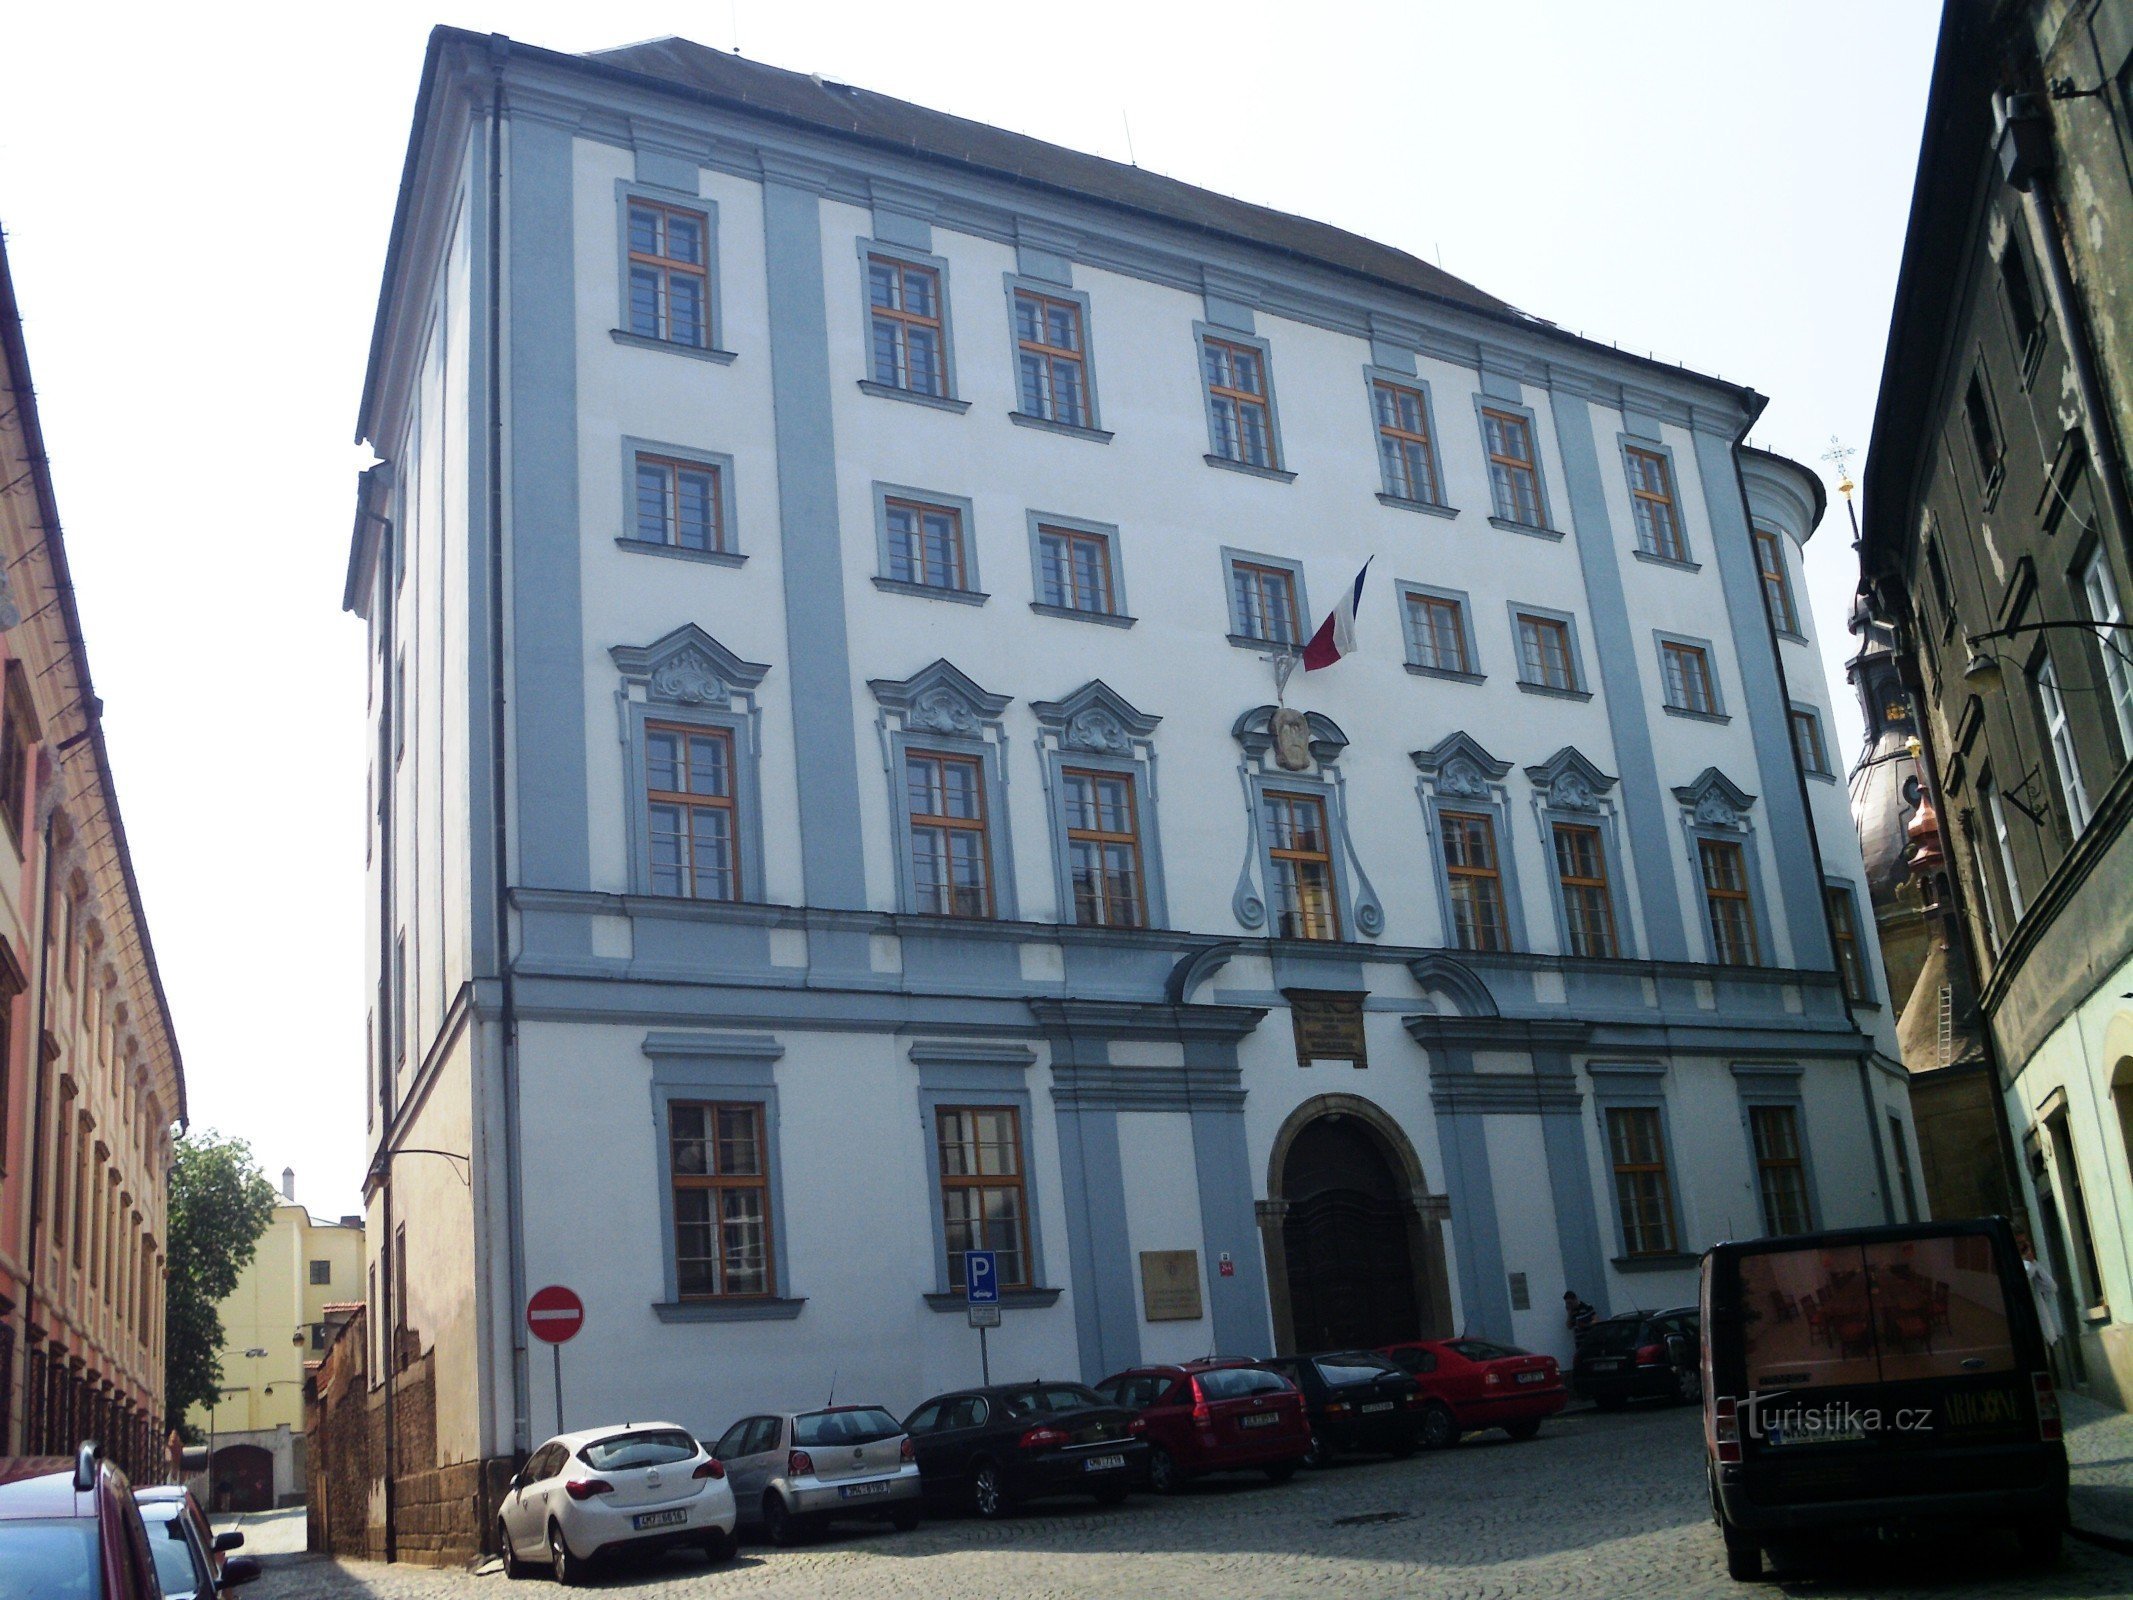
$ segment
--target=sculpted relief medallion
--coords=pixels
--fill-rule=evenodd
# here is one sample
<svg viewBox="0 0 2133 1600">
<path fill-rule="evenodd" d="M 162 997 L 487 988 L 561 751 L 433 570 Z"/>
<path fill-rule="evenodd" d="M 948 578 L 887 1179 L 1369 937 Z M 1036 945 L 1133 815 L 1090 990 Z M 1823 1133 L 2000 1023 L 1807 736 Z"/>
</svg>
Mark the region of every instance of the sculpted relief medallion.
<svg viewBox="0 0 2133 1600">
<path fill-rule="evenodd" d="M 1278 765 L 1286 771 L 1299 772 L 1308 770 L 1311 764 L 1309 723 L 1303 713 L 1281 706 L 1273 712 L 1270 722 L 1274 753 Z"/>
</svg>

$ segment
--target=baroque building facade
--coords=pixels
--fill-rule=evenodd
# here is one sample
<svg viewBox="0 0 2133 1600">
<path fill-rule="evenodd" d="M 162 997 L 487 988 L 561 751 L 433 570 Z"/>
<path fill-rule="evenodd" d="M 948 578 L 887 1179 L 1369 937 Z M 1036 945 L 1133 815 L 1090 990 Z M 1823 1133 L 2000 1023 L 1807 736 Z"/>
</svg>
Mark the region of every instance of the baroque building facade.
<svg viewBox="0 0 2133 1600">
<path fill-rule="evenodd" d="M 568 1421 L 659 1412 L 709 1434 L 744 1409 L 837 1387 L 899 1408 L 978 1372 L 960 1252 L 996 1249 L 1005 1305 L 995 1364 L 1092 1380 L 1135 1360 L 1296 1349 L 1465 1330 L 1567 1355 L 1562 1290 L 1610 1308 L 1687 1303 L 1711 1239 L 1915 1215 L 1914 1145 L 1799 566 L 1823 502 L 1812 473 L 1741 444 L 1761 396 L 1569 335 L 1394 249 L 1137 170 L 674 39 L 581 57 L 440 29 L 426 61 L 359 421 L 380 462 L 361 481 L 344 604 L 367 625 L 373 726 L 368 1373 L 392 1441 L 372 1549 L 445 1561 L 485 1540 L 497 1486 L 559 1419 L 555 1375 L 528 1352 L 525 1297 L 548 1283 L 577 1290 L 587 1322 L 559 1359 Z M 1355 649 L 1325 671 L 1276 675 L 1365 565 Z"/>
<path fill-rule="evenodd" d="M 2125 311 L 2133 269 L 2133 8 L 2120 0 L 2054 5 L 2009 2 L 1945 8 L 1865 484 L 1862 553 L 1864 593 L 1916 712 L 1924 788 L 1945 841 L 1950 918 L 1976 999 L 1967 1025 L 1990 1069 L 2010 1191 L 2058 1288 L 2063 1376 L 2121 1406 L 2133 1392 L 2133 931 L 2124 893 L 2133 871 L 2133 628 L 2133 530 L 2125 463 L 2129 368 Z"/>
<path fill-rule="evenodd" d="M 183 1070 L 130 859 L 86 654 L 12 277 L 0 246 L 0 631 L 0 1455 L 68 1454 L 91 1438 L 141 1483 L 165 1477 L 164 1281 L 172 1133 L 186 1118 Z"/>
</svg>

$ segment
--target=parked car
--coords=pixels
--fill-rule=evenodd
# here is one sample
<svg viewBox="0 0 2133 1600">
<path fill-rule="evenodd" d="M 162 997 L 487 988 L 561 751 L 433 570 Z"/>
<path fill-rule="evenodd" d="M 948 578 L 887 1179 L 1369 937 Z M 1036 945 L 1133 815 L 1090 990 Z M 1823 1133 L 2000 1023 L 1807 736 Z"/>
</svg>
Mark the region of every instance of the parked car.
<svg viewBox="0 0 2133 1600">
<path fill-rule="evenodd" d="M 1703 1263 L 1702 1315 L 1707 1330 L 1703 1415 L 1711 1507 L 1724 1541 L 1729 1576 L 1746 1582 L 1760 1576 L 1764 1544 L 1950 1525 L 2012 1528 L 2025 1557 L 2041 1566 L 2056 1560 L 2067 1521 L 2069 1467 L 2058 1400 L 2031 1287 L 2007 1221 L 1997 1217 L 1796 1235 L 1713 1247 Z"/>
<path fill-rule="evenodd" d="M 1242 1359 L 1214 1359 L 1177 1364 L 1141 1366 L 1116 1374 L 1095 1386 L 1098 1393 L 1135 1416 L 1145 1430 L 1147 1483 L 1156 1493 L 1171 1493 L 1187 1479 L 1212 1472 L 1263 1470 L 1275 1484 L 1291 1479 L 1310 1447 L 1310 1427 L 1302 1394 L 1286 1376 Z"/>
<path fill-rule="evenodd" d="M 59 1457 L 0 1458 L 0 1600 L 159 1600 L 160 1589 L 145 1527 L 125 1473 L 99 1457 L 93 1445 L 84 1444 L 72 1461 Z"/>
<path fill-rule="evenodd" d="M 203 1544 L 209 1550 L 212 1565 L 219 1580 L 226 1564 L 226 1552 L 240 1548 L 245 1544 L 245 1534 L 232 1530 L 216 1535 L 205 1512 L 189 1488 L 183 1485 L 160 1485 L 135 1489 L 135 1501 L 144 1508 L 166 1502 L 182 1504 Z"/>
<path fill-rule="evenodd" d="M 1702 1396 L 1700 1315 L 1694 1306 L 1654 1312 L 1636 1311 L 1595 1322 L 1580 1339 L 1573 1368 L 1573 1389 L 1605 1411 L 1619 1409 L 1635 1398 L 1658 1398 L 1691 1404 Z"/>
<path fill-rule="evenodd" d="M 1500 1427 L 1515 1440 L 1533 1439 L 1545 1419 L 1562 1411 L 1568 1399 L 1557 1362 L 1551 1357 L 1475 1338 L 1412 1341 L 1385 1347 L 1381 1352 L 1415 1377 L 1427 1399 L 1420 1412 L 1420 1438 L 1426 1448 L 1440 1448 L 1455 1444 L 1463 1432 Z"/>
<path fill-rule="evenodd" d="M 1137 1419 L 1081 1384 L 1043 1381 L 963 1390 L 930 1398 L 905 1418 L 903 1425 L 914 1446 L 926 1497 L 937 1504 L 966 1506 L 987 1519 L 1009 1514 L 1021 1501 L 1063 1494 L 1091 1494 L 1102 1504 L 1118 1503 L 1145 1471 L 1146 1448 Z"/>
<path fill-rule="evenodd" d="M 1304 1466 L 1321 1467 L 1337 1452 L 1374 1451 L 1405 1457 L 1418 1448 L 1419 1413 L 1427 1398 L 1414 1378 L 1383 1356 L 1367 1351 L 1344 1351 L 1272 1358 L 1260 1364 L 1289 1378 L 1303 1392 L 1312 1431 Z"/>
<path fill-rule="evenodd" d="M 716 1563 L 732 1552 L 736 1516 L 734 1496 L 723 1466 L 686 1430 L 670 1422 L 632 1423 L 560 1434 L 541 1445 L 511 1479 L 499 1510 L 497 1537 L 507 1574 L 521 1576 L 522 1563 L 545 1562 L 558 1582 L 569 1586 L 585 1580 L 593 1563 L 620 1553 L 693 1545 Z"/>
<path fill-rule="evenodd" d="M 258 1579 L 262 1570 L 256 1560 L 243 1556 L 227 1559 L 217 1573 L 212 1538 L 203 1538 L 183 1499 L 146 1499 L 144 1490 L 137 1497 L 163 1600 L 213 1600 L 217 1593 Z"/>
<path fill-rule="evenodd" d="M 918 1526 L 922 1512 L 922 1489 L 915 1451 L 900 1422 L 879 1406 L 847 1405 L 808 1412 L 755 1415 L 735 1422 L 710 1450 L 725 1467 L 742 1524 L 759 1525 L 774 1544 L 788 1545 L 841 1516 L 886 1519 L 902 1532 Z"/>
</svg>

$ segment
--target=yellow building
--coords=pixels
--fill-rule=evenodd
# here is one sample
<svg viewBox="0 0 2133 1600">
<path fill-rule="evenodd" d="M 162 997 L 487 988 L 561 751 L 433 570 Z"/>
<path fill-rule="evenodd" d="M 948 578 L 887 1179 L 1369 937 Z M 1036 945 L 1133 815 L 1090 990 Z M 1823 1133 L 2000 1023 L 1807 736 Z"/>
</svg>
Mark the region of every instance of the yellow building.
<svg viewBox="0 0 2133 1600">
<path fill-rule="evenodd" d="M 365 1244 L 361 1217 L 350 1216 L 322 1223 L 294 1198 L 294 1170 L 283 1169 L 282 1199 L 233 1293 L 219 1307 L 223 1327 L 221 1400 L 212 1409 L 194 1406 L 187 1421 L 210 1436 L 213 1465 L 208 1484 L 215 1509 L 254 1510 L 302 1500 L 305 1475 L 302 1457 L 304 1366 L 325 1348 L 327 1305 L 360 1299 Z"/>
</svg>

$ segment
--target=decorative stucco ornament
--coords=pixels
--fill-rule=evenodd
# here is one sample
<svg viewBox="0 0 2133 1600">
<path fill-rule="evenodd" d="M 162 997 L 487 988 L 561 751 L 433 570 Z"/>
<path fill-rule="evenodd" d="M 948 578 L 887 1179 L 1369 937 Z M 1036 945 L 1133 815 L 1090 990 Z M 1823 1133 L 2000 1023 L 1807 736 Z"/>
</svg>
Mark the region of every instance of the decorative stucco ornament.
<svg viewBox="0 0 2133 1600">
<path fill-rule="evenodd" d="M 1269 724 L 1277 764 L 1284 770 L 1298 772 L 1307 771 L 1311 764 L 1311 739 L 1308 721 L 1303 713 L 1284 706 L 1273 711 Z"/>
<path fill-rule="evenodd" d="M 1444 765 L 1440 771 L 1438 786 L 1440 793 L 1461 798 L 1486 798 L 1488 793 L 1486 782 L 1477 766 L 1471 761 L 1464 758 L 1455 758 Z"/>
<path fill-rule="evenodd" d="M 1723 793 L 1713 786 L 1698 800 L 1694 813 L 1695 822 L 1702 825 L 1736 829 L 1740 826 L 1739 813 Z"/>
<path fill-rule="evenodd" d="M 1130 753 L 1130 741 L 1125 729 L 1116 718 L 1106 711 L 1093 708 L 1078 713 L 1069 723 L 1065 731 L 1064 743 L 1071 748 L 1095 752 L 1124 755 Z"/>
<path fill-rule="evenodd" d="M 649 692 L 654 699 L 687 704 L 724 705 L 728 699 L 727 687 L 710 662 L 698 651 L 691 649 L 680 652 L 654 669 L 650 679 Z"/>
<path fill-rule="evenodd" d="M 924 731 L 974 736 L 980 732 L 979 722 L 972 710 L 957 697 L 945 689 L 934 689 L 921 696 L 913 705 L 908 715 L 908 727 Z"/>
<path fill-rule="evenodd" d="M 1587 812 L 1597 809 L 1597 798 L 1591 786 L 1582 775 L 1573 770 L 1565 770 L 1558 775 L 1551 786 L 1550 803 L 1558 809 Z"/>
</svg>

